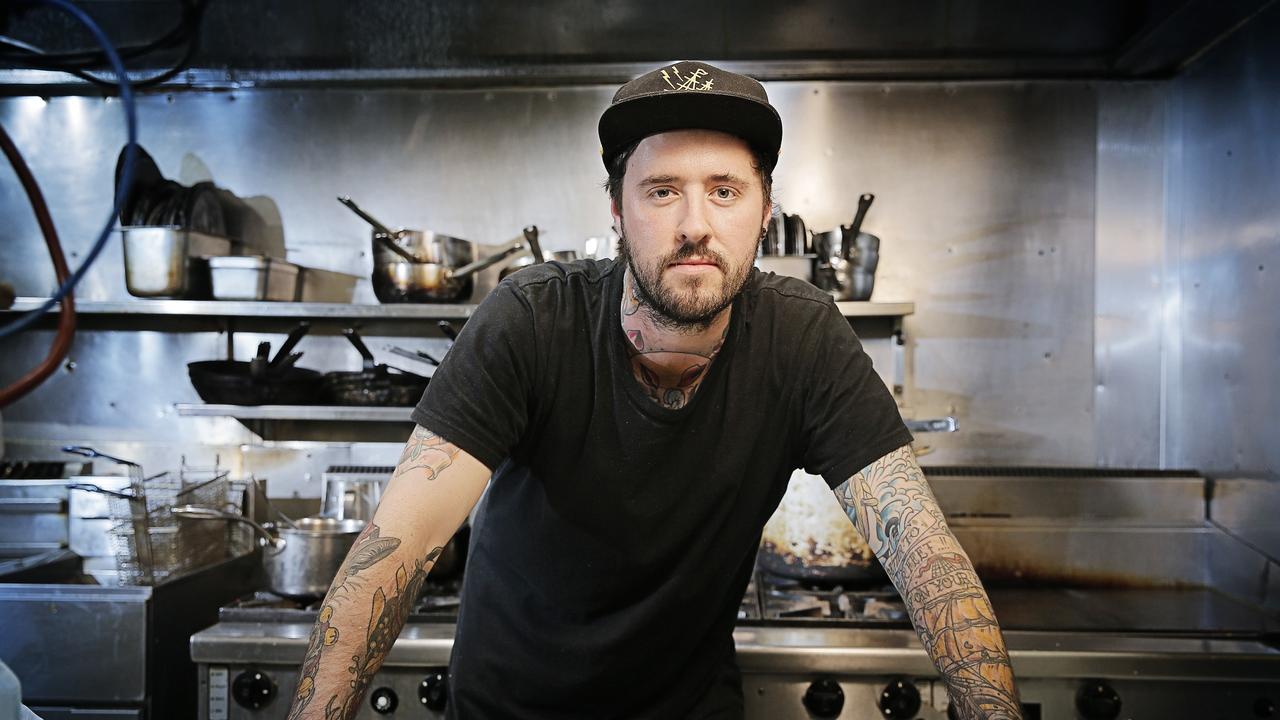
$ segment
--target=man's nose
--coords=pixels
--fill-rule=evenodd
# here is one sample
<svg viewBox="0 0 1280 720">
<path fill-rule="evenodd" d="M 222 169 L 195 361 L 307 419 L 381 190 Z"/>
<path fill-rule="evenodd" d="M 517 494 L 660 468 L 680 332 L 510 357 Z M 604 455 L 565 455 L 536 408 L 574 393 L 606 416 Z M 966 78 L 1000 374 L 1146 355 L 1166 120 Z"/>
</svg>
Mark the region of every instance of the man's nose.
<svg viewBox="0 0 1280 720">
<path fill-rule="evenodd" d="M 700 198 L 688 199 L 684 204 L 684 214 L 677 228 L 679 239 L 682 243 L 703 243 L 710 239 L 711 229 L 708 222 L 705 201 Z"/>
</svg>

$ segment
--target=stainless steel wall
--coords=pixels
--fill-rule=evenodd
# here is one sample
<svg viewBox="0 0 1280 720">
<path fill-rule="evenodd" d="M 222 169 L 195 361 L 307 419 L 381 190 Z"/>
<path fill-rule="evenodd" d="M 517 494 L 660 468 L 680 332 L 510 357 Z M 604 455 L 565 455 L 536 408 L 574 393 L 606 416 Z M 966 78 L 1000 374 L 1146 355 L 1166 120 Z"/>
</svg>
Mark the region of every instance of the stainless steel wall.
<svg viewBox="0 0 1280 720">
<path fill-rule="evenodd" d="M 1163 263 L 1165 243 L 1164 205 L 1165 201 L 1167 85 L 1119 83 L 1101 86 L 1098 114 L 1094 291 L 1096 304 L 1094 321 L 1095 413 L 1093 425 L 1098 464 L 1115 467 L 1161 467 L 1163 387 L 1161 369 L 1168 335 L 1162 310 L 1168 278 Z"/>
<path fill-rule="evenodd" d="M 1198 62 L 1173 84 L 1169 117 L 1179 131 L 1170 146 L 1169 226 L 1166 255 L 1175 259 L 1179 270 L 1166 296 L 1180 341 L 1167 359 L 1168 457 L 1171 463 L 1198 467 L 1229 479 L 1217 483 L 1211 508 L 1213 522 L 1272 560 L 1266 579 L 1274 605 L 1280 580 L 1280 431 L 1280 284 L 1280 73 L 1280 6 L 1274 6 Z"/>
<path fill-rule="evenodd" d="M 777 199 L 819 231 L 850 220 L 859 192 L 877 193 L 865 227 L 884 239 L 875 300 L 914 300 L 918 311 L 906 321 L 909 355 L 905 414 L 921 417 L 955 413 L 962 432 L 921 438 L 933 450 L 928 462 L 1078 465 L 1151 465 L 1160 453 L 1151 407 L 1160 403 L 1145 365 L 1160 354 L 1158 337 L 1095 321 L 1116 299 L 1099 289 L 1116 284 L 1094 272 L 1146 273 L 1150 251 L 1117 258 L 1114 239 L 1139 226 L 1145 248 L 1160 236 L 1162 176 L 1149 152 L 1163 143 L 1158 86 L 1137 85 L 1132 94 L 1089 83 L 778 83 L 767 86 L 785 120 L 784 152 L 776 176 Z M 142 139 L 167 175 L 189 182 L 209 178 L 243 196 L 257 197 L 296 263 L 367 273 L 367 228 L 332 198 L 348 192 L 385 221 L 497 242 L 536 222 L 552 248 L 570 248 L 610 227 L 593 127 L 612 87 L 499 90 L 268 90 L 145 96 L 141 101 Z M 188 360 L 217 356 L 222 346 L 216 327 L 206 323 L 176 333 L 83 332 L 72 354 L 76 366 L 4 413 L 10 453 L 47 454 L 63 440 L 128 440 L 131 452 L 171 457 L 184 447 L 246 459 L 239 447 L 254 440 L 233 421 L 174 417 L 171 403 L 194 400 L 182 366 Z M 0 99 L 0 117 L 41 181 L 75 263 L 104 217 L 121 127 L 116 102 L 77 97 Z M 53 281 L 35 226 L 14 181 L 0 182 L 0 274 L 26 296 L 47 293 Z M 289 448 L 269 451 L 288 491 L 314 495 L 319 489 L 298 479 L 333 454 L 395 459 L 393 444 L 377 449 Z M 83 299 L 123 298 L 119 245 L 114 243 L 83 285 Z M 1 351 L 0 382 L 41 357 L 50 333 L 29 333 Z M 308 366 L 355 368 L 356 356 L 336 337 L 307 340 Z M 883 374 L 888 372 L 887 340 L 870 343 Z M 258 337 L 238 333 L 237 350 L 244 356 Z M 1106 382 L 1095 384 L 1095 361 Z M 1111 382 L 1126 372 L 1135 382 Z"/>
<path fill-rule="evenodd" d="M 1169 389 L 1169 462 L 1197 466 L 1213 472 L 1280 479 L 1280 273 L 1280 41 L 1280 7 L 1274 6 L 1191 68 L 1174 85 L 1172 112 L 1180 131 L 1171 155 L 1169 254 L 1177 256 L 1180 272 L 1167 300 L 1176 313 L 1181 340 Z"/>
</svg>

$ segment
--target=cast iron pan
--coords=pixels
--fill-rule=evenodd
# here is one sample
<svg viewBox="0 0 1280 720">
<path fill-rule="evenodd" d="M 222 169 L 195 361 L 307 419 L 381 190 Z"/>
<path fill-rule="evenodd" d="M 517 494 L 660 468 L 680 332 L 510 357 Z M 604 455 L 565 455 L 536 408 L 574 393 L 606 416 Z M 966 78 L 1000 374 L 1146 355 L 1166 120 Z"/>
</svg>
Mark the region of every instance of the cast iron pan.
<svg viewBox="0 0 1280 720">
<path fill-rule="evenodd" d="M 810 565 L 804 563 L 794 556 L 775 553 L 767 546 L 763 546 L 757 556 L 758 565 L 763 570 L 776 576 L 793 579 L 803 582 L 824 585 L 842 585 L 846 587 L 880 585 L 888 583 L 889 579 L 880 562 L 874 559 L 867 561 L 860 561 L 838 566 Z"/>
<path fill-rule="evenodd" d="M 322 392 L 327 402 L 338 405 L 375 406 L 413 406 L 420 400 L 427 386 L 429 378 L 378 363 L 354 329 L 347 329 L 342 332 L 363 357 L 363 370 L 354 372 L 340 371 L 326 373 L 322 380 Z"/>
<path fill-rule="evenodd" d="M 294 367 L 293 363 L 300 355 L 289 355 L 290 351 L 309 330 L 309 323 L 304 322 L 292 331 L 273 359 L 266 361 L 269 343 L 259 345 L 259 357 L 250 362 L 230 360 L 201 361 L 188 364 L 189 376 L 199 396 L 206 402 L 218 404 L 253 405 L 278 404 L 294 405 L 314 403 L 323 376 L 317 371 Z"/>
</svg>

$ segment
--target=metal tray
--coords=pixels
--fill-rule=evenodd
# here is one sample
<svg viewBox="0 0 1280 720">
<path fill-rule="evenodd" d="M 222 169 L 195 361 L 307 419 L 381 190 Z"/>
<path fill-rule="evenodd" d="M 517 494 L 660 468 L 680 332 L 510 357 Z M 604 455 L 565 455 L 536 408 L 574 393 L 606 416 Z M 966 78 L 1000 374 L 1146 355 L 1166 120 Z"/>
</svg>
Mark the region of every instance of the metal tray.
<svg viewBox="0 0 1280 720">
<path fill-rule="evenodd" d="M 361 277 L 348 274 L 306 267 L 301 267 L 300 279 L 299 300 L 303 302 L 334 303 L 349 303 L 353 301 L 355 288 Z"/>
<path fill-rule="evenodd" d="M 208 257 L 212 286 L 213 299 L 220 300 L 275 301 L 295 301 L 299 299 L 300 267 L 286 261 L 260 256 L 245 256 L 241 257 Z"/>
</svg>

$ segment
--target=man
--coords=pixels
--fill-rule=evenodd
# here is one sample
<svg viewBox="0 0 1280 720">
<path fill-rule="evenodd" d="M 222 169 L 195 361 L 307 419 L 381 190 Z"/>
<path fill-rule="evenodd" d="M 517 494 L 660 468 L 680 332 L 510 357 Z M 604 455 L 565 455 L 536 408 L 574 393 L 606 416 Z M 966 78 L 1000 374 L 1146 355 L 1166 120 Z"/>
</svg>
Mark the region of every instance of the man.
<svg viewBox="0 0 1280 720">
<path fill-rule="evenodd" d="M 357 542 L 323 603 L 290 718 L 350 718 L 396 636 L 431 564 L 488 486 L 485 502 L 477 513 L 451 664 L 452 718 L 736 718 L 743 712 L 731 634 L 764 524 L 776 507 L 796 466 L 824 476 L 897 585 L 962 718 L 1020 718 L 1008 657 L 988 601 L 968 559 L 949 531 L 907 443 L 912 439 L 857 339 L 828 296 L 800 281 L 758 273 L 751 266 L 771 214 L 770 177 L 781 143 L 781 121 L 758 82 L 702 63 L 680 62 L 642 76 L 620 88 L 599 126 L 613 215 L 621 237 L 619 260 L 547 265 L 523 270 L 498 286 L 471 318 L 413 415 L 416 427 L 370 526 Z"/>
</svg>

